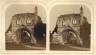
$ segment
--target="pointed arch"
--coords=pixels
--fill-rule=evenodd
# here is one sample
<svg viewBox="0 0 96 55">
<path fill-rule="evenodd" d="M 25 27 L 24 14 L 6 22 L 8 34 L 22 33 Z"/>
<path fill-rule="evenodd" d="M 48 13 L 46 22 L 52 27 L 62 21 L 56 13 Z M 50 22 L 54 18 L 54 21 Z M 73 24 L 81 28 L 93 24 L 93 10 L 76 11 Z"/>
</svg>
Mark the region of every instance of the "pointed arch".
<svg viewBox="0 0 96 55">
<path fill-rule="evenodd" d="M 21 24 L 20 23 L 20 19 L 18 18 L 16 22 L 17 25 Z"/>
<path fill-rule="evenodd" d="M 62 25 L 65 26 L 66 24 L 66 20 L 67 19 L 63 18 Z"/>
<path fill-rule="evenodd" d="M 77 24 L 77 21 L 75 17 L 74 17 L 72 21 L 72 24 L 75 25 Z"/>
</svg>

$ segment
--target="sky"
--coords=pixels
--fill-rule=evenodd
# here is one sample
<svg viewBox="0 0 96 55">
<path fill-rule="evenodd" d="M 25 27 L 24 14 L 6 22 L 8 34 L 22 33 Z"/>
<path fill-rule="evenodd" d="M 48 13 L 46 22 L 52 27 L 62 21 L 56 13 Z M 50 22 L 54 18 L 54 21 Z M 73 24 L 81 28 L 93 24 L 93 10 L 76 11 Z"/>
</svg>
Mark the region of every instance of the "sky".
<svg viewBox="0 0 96 55">
<path fill-rule="evenodd" d="M 50 30 L 53 31 L 56 25 L 56 22 L 58 18 L 60 15 L 69 14 L 75 13 L 78 14 L 80 13 L 80 7 L 83 7 L 83 13 L 84 15 L 87 19 L 90 24 L 91 22 L 91 15 L 90 11 L 86 6 L 80 5 L 57 5 L 53 6 L 49 12 L 51 13 L 49 14 L 50 16 L 49 20 L 50 18 Z M 5 22 L 6 20 L 5 25 L 5 30 L 7 30 L 10 24 L 10 22 L 12 18 L 13 15 L 21 13 L 25 13 L 29 12 L 30 13 L 34 13 L 34 7 L 37 6 L 38 8 L 38 14 L 41 18 L 44 24 L 45 22 L 46 24 L 47 19 L 46 18 L 47 14 L 46 16 L 46 12 L 43 6 L 36 4 L 14 4 L 16 5 L 12 5 L 7 8 L 5 12 Z"/>
<path fill-rule="evenodd" d="M 56 25 L 56 22 L 57 20 L 60 15 L 69 14 L 76 13 L 74 14 L 79 14 L 80 12 L 80 8 L 83 7 L 83 14 L 87 19 L 89 24 L 90 23 L 91 25 L 91 14 L 89 8 L 85 7 L 87 6 L 79 5 L 55 5 L 57 6 L 53 6 L 50 11 L 50 31 L 52 32 L 54 29 Z"/>
<path fill-rule="evenodd" d="M 26 12 L 33 13 L 34 13 L 34 7 L 37 6 L 38 10 L 38 16 L 40 16 L 44 24 L 45 22 L 46 24 L 46 12 L 44 7 L 40 5 L 36 4 L 14 4 L 16 5 L 12 5 L 7 8 L 5 12 L 5 22 L 6 20 L 5 25 L 5 30 L 7 30 L 10 24 L 10 22 L 12 18 L 12 16 L 14 16 L 15 14 L 24 13 L 28 13 Z"/>
</svg>

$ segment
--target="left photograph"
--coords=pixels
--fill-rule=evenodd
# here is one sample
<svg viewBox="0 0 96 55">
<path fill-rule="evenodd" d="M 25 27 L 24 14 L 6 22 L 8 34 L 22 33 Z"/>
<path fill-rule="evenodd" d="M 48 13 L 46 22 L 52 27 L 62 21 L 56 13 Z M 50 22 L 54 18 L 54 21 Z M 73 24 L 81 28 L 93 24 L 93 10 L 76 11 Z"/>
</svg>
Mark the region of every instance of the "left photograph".
<svg viewBox="0 0 96 55">
<path fill-rule="evenodd" d="M 36 4 L 14 4 L 16 5 L 12 5 L 7 8 L 5 14 L 5 49 L 8 50 L 46 50 L 46 11 L 44 7 L 40 5 Z"/>
</svg>

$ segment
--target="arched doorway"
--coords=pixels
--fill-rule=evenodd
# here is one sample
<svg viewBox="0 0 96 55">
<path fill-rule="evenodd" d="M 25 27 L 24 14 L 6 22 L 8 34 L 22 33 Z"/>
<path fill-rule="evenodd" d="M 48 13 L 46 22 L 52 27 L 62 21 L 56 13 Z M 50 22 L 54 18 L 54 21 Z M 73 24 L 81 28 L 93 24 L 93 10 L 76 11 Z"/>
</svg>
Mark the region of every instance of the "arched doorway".
<svg viewBox="0 0 96 55">
<path fill-rule="evenodd" d="M 69 44 L 77 44 L 78 37 L 76 36 L 78 35 L 74 30 L 70 29 L 67 29 L 63 31 L 60 35 L 62 36 L 63 40 L 64 43 Z"/>
<path fill-rule="evenodd" d="M 22 28 L 18 29 L 15 33 L 16 37 L 16 40 L 20 43 L 31 43 L 32 35 L 31 31 L 26 28 Z"/>
</svg>

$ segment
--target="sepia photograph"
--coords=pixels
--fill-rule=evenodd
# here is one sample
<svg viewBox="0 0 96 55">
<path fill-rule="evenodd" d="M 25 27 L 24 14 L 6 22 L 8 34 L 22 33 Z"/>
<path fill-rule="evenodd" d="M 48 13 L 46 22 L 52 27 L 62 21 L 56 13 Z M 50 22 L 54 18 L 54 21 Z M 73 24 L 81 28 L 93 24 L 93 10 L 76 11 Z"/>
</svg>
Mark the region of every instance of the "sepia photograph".
<svg viewBox="0 0 96 55">
<path fill-rule="evenodd" d="M 0 55 L 96 55 L 96 43 L 96 37 L 95 24 L 96 18 L 95 20 L 96 12 L 96 1 L 94 0 L 73 0 L 0 0 Z"/>
<path fill-rule="evenodd" d="M 44 7 L 40 5 L 36 4 L 13 4 L 15 5 L 10 5 L 12 6 L 7 7 L 5 14 L 5 49 L 8 50 L 46 50 L 46 12 Z"/>
<path fill-rule="evenodd" d="M 50 34 L 50 50 L 53 51 L 57 50 L 60 51 L 90 51 L 91 37 L 91 13 L 89 9 L 90 8 L 85 7 L 87 6 L 81 5 L 64 5 L 60 4 L 62 5 L 56 5 L 51 8 L 50 15 L 50 32 L 49 30 Z"/>
</svg>

